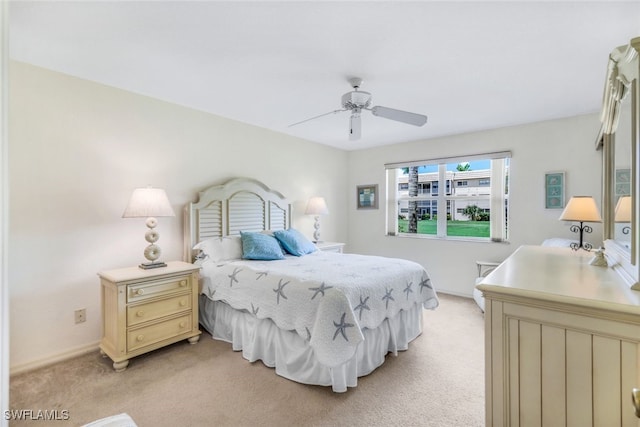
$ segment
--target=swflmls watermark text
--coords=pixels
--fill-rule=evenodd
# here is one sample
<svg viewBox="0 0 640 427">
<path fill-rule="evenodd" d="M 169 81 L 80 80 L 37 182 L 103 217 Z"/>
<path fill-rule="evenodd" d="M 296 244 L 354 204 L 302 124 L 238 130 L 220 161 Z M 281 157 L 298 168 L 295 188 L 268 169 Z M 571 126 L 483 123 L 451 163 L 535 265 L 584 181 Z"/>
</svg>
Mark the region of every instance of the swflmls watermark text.
<svg viewBox="0 0 640 427">
<path fill-rule="evenodd" d="M 62 410 L 54 409 L 56 410 L 26 409 L 17 409 L 13 410 L 5 410 L 3 414 L 5 420 L 11 420 L 15 421 L 19 420 L 42 421 L 65 421 L 70 419 L 69 411 L 64 409 Z"/>
</svg>

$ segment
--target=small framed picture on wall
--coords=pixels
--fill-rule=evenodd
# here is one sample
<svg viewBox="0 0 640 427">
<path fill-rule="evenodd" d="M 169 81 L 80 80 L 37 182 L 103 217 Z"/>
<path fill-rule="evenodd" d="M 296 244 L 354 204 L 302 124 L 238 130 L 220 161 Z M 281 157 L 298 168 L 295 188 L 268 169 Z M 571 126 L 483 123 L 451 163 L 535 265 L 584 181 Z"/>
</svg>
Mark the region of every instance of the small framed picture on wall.
<svg viewBox="0 0 640 427">
<path fill-rule="evenodd" d="M 357 209 L 378 209 L 378 184 L 372 185 L 357 185 Z"/>
<path fill-rule="evenodd" d="M 565 179 L 565 172 L 551 172 L 545 174 L 545 209 L 563 209 L 565 203 L 564 199 L 565 197 L 564 193 Z"/>
<path fill-rule="evenodd" d="M 615 195 L 620 196 L 631 195 L 631 170 L 627 168 L 628 169 L 616 169 L 615 174 Z"/>
</svg>

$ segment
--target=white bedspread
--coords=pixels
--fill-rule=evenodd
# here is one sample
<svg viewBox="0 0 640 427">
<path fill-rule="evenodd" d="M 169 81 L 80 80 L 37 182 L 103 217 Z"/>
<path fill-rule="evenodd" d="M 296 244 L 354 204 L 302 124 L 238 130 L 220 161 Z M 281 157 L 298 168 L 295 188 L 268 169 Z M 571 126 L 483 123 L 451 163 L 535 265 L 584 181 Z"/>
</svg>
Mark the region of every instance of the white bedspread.
<svg viewBox="0 0 640 427">
<path fill-rule="evenodd" d="M 437 296 L 426 271 L 419 264 L 405 260 L 381 257 L 333 253 L 320 251 L 301 257 L 288 256 L 285 260 L 271 261 L 254 261 L 240 260 L 216 264 L 210 261 L 203 261 L 201 273 L 203 294 L 215 301 L 224 301 L 235 309 L 248 311 L 260 319 L 270 318 L 280 329 L 293 330 L 310 344 L 320 362 L 329 367 L 338 366 L 352 357 L 363 338 L 362 328 L 377 328 L 385 318 L 394 316 L 401 310 L 407 310 L 419 303 L 430 310 L 438 306 Z"/>
</svg>

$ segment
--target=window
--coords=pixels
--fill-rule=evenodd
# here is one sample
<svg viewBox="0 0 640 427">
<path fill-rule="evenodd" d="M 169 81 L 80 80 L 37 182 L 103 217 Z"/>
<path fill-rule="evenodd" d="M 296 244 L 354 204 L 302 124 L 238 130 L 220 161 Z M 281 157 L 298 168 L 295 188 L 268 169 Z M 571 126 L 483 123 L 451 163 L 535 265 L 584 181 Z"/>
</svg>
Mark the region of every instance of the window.
<svg viewBox="0 0 640 427">
<path fill-rule="evenodd" d="M 508 176 L 511 155 L 508 151 L 470 156 L 387 164 L 388 193 L 387 197 L 390 201 L 387 216 L 387 234 L 392 235 L 449 238 L 467 238 L 483 240 L 503 241 L 508 239 L 507 221 L 509 210 Z M 438 191 L 439 187 L 445 189 L 444 195 Z"/>
</svg>

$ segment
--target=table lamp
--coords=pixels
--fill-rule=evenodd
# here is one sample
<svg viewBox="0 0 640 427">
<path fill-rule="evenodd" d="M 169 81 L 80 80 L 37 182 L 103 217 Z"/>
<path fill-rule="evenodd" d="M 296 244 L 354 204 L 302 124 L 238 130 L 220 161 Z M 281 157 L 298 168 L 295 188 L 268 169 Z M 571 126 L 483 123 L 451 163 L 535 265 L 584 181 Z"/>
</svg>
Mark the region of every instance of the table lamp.
<svg viewBox="0 0 640 427">
<path fill-rule="evenodd" d="M 305 212 L 306 215 L 315 215 L 314 230 L 314 243 L 320 242 L 320 226 L 319 215 L 328 215 L 329 213 L 324 197 L 312 197 L 308 202 Z"/>
<path fill-rule="evenodd" d="M 631 196 L 621 196 L 618 201 L 616 205 L 614 217 L 614 222 L 621 223 L 631 223 Z M 621 229 L 623 234 L 629 234 L 630 230 L 630 226 L 625 226 Z"/>
<path fill-rule="evenodd" d="M 594 230 L 589 226 L 583 224 L 586 222 L 603 222 L 594 199 L 590 196 L 572 196 L 559 219 L 565 221 L 571 221 L 580 222 L 579 226 L 575 224 L 571 226 L 570 231 L 579 233 L 579 244 L 574 242 L 570 245 L 573 250 L 583 249 L 589 252 L 593 247 L 590 243 L 584 242 L 583 233 L 590 233 Z"/>
<path fill-rule="evenodd" d="M 149 262 L 140 264 L 139 267 L 143 269 L 148 269 L 162 267 L 166 267 L 167 263 L 157 261 L 161 254 L 160 247 L 155 244 L 159 239 L 159 234 L 155 229 L 158 222 L 156 217 L 164 217 L 175 216 L 165 191 L 161 189 L 148 187 L 135 189 L 122 216 L 124 218 L 136 218 L 145 217 L 148 230 L 145 235 L 145 239 L 149 244 L 144 251 L 144 256 Z"/>
</svg>

